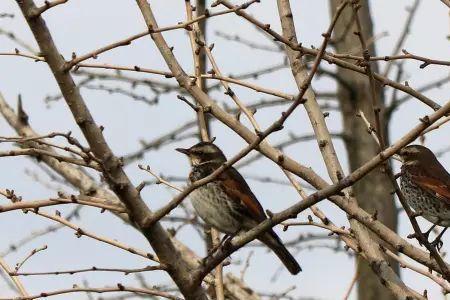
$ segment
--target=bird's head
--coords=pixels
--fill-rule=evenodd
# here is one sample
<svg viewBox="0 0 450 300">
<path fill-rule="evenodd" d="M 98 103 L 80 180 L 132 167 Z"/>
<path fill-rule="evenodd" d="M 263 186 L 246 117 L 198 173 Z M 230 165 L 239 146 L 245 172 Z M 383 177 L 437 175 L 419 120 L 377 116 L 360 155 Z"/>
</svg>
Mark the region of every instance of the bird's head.
<svg viewBox="0 0 450 300">
<path fill-rule="evenodd" d="M 226 162 L 226 158 L 222 151 L 215 145 L 211 142 L 201 142 L 191 147 L 186 149 L 182 148 L 177 148 L 176 150 L 188 156 L 192 166 L 196 166 L 207 163 L 216 163 L 221 164 Z"/>
<path fill-rule="evenodd" d="M 401 149 L 398 153 L 400 155 L 402 159 L 404 164 L 419 164 L 428 162 L 432 162 L 436 160 L 436 158 L 431 150 L 421 145 L 410 145 Z"/>
</svg>

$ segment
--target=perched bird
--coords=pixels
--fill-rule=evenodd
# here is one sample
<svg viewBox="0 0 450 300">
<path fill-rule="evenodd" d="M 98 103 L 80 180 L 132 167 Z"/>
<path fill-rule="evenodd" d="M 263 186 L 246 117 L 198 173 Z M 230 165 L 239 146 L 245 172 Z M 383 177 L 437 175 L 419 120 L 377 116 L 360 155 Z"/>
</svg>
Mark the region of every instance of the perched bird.
<svg viewBox="0 0 450 300">
<path fill-rule="evenodd" d="M 398 152 L 404 162 L 401 168 L 401 189 L 409 205 L 422 216 L 434 225 L 425 233 L 426 237 L 436 225 L 445 227 L 444 229 L 432 243 L 435 246 L 443 245 L 440 239 L 445 231 L 450 225 L 450 175 L 440 163 L 430 149 L 420 145 L 409 145 Z"/>
<path fill-rule="evenodd" d="M 192 204 L 198 215 L 202 218 L 205 223 L 230 236 L 233 236 L 240 232 L 249 230 L 256 226 L 267 218 L 261 205 L 252 192 L 245 180 L 237 170 L 231 167 L 223 172 L 213 181 L 202 186 L 193 191 L 190 195 Z M 176 150 L 188 156 L 192 167 L 189 180 L 193 182 L 208 176 L 226 162 L 226 158 L 222 151 L 215 145 L 210 142 L 201 142 L 187 149 L 177 148 Z M 263 233 L 258 239 L 273 250 L 292 275 L 301 272 L 301 268 L 295 259 L 289 252 L 283 244 L 275 232 L 271 229 Z"/>
</svg>

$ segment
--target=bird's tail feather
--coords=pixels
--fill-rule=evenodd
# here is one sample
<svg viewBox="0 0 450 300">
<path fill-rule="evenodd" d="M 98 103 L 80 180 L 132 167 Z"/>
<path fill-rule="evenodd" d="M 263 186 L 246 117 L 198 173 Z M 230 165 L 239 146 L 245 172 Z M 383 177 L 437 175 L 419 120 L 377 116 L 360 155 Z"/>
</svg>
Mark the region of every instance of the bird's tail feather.
<svg viewBox="0 0 450 300">
<path fill-rule="evenodd" d="M 283 244 L 280 239 L 275 232 L 272 230 L 267 232 L 259 239 L 271 249 L 275 253 L 291 274 L 295 275 L 302 270 L 300 266 L 296 260 Z"/>
</svg>

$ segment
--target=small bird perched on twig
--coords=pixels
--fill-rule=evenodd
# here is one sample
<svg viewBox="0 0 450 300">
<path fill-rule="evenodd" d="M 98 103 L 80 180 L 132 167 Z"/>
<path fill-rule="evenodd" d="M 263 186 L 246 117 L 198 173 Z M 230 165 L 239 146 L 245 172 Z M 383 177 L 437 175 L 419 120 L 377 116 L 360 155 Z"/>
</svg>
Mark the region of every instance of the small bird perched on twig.
<svg viewBox="0 0 450 300">
<path fill-rule="evenodd" d="M 240 232 L 249 230 L 256 226 L 267 218 L 261 205 L 252 192 L 245 180 L 237 170 L 230 166 L 214 180 L 194 190 L 190 195 L 193 206 L 197 213 L 203 220 L 207 224 L 228 235 L 233 236 Z M 176 150 L 188 156 L 192 169 L 188 179 L 193 182 L 208 176 L 226 162 L 226 158 L 222 151 L 215 145 L 210 142 L 201 142 L 187 149 L 177 148 Z M 257 238 L 272 250 L 273 250 L 292 275 L 301 272 L 301 268 L 295 259 L 285 247 L 276 233 L 270 229 Z"/>
<path fill-rule="evenodd" d="M 409 205 L 418 213 L 434 225 L 425 233 L 426 238 L 433 228 L 438 225 L 445 227 L 437 237 L 431 244 L 439 249 L 442 245 L 441 237 L 450 225 L 450 175 L 440 163 L 430 149 L 420 145 L 410 145 L 399 151 L 399 155 L 403 158 L 403 164 L 401 168 L 401 189 Z"/>
</svg>

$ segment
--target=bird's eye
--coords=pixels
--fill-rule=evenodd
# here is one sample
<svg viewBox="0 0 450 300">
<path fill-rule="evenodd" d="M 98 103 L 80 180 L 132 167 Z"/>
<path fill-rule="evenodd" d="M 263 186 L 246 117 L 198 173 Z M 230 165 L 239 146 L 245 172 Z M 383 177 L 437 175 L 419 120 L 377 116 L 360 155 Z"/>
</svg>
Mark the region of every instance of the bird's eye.
<svg viewBox="0 0 450 300">
<path fill-rule="evenodd" d="M 408 150 L 404 149 L 400 152 L 400 154 L 402 157 L 406 157 L 409 156 L 410 152 Z"/>
<path fill-rule="evenodd" d="M 192 154 L 197 155 L 201 154 L 201 151 L 198 149 L 191 149 L 190 152 Z"/>
</svg>

